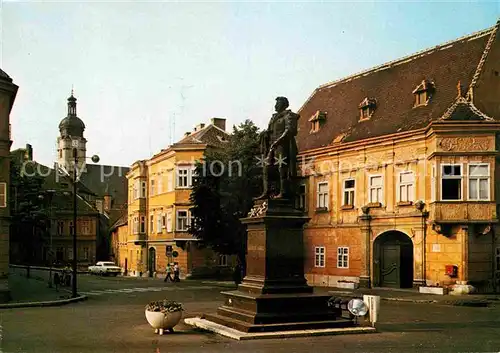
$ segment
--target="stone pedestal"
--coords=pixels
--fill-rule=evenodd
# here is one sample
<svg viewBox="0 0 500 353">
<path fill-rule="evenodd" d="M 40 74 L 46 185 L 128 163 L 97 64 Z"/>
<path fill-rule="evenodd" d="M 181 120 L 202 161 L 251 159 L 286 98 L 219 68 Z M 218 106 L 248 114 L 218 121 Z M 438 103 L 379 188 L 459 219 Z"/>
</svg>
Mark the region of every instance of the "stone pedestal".
<svg viewBox="0 0 500 353">
<path fill-rule="evenodd" d="M 310 219 L 293 208 L 293 203 L 289 200 L 276 200 L 271 199 L 257 201 L 248 218 L 242 219 L 243 223 L 247 225 L 248 236 L 247 251 L 247 275 L 235 291 L 224 292 L 225 304 L 218 308 L 217 314 L 206 315 L 205 319 L 245 332 L 263 332 L 353 326 L 352 321 L 336 318 L 334 313 L 328 308 L 328 299 L 332 296 L 313 294 L 313 288 L 307 285 L 304 275 L 303 225 Z"/>
</svg>

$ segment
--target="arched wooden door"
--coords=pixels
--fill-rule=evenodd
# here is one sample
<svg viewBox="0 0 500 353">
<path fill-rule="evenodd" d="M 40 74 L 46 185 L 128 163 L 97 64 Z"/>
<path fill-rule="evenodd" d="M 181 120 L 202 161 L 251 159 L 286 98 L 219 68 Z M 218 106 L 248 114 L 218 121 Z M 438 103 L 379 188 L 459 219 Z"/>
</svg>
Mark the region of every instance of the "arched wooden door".
<svg viewBox="0 0 500 353">
<path fill-rule="evenodd" d="M 396 231 L 390 231 L 377 237 L 374 244 L 374 285 L 380 287 L 411 288 L 413 284 L 413 244 L 410 238 L 404 233 Z"/>
</svg>

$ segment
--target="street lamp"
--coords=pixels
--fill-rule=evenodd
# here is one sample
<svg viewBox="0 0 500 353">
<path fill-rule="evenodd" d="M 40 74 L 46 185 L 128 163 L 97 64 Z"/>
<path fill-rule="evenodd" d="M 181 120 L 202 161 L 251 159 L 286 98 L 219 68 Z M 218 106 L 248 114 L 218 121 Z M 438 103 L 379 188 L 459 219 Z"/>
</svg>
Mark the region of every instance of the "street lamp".
<svg viewBox="0 0 500 353">
<path fill-rule="evenodd" d="M 79 156 L 78 155 L 78 140 L 73 140 L 72 142 L 73 150 L 72 148 L 74 162 L 73 175 L 73 252 L 72 275 L 72 296 L 73 298 L 77 297 L 77 233 L 77 199 L 78 163 Z M 90 159 L 95 163 L 98 163 L 100 159 L 97 155 L 93 155 Z"/>
</svg>

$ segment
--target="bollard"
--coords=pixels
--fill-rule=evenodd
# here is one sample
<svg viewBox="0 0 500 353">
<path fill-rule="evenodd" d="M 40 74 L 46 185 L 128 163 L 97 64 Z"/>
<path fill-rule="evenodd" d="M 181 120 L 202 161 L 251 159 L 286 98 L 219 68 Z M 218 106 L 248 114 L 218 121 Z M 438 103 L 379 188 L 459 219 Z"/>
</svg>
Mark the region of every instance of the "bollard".
<svg viewBox="0 0 500 353">
<path fill-rule="evenodd" d="M 378 319 L 378 315 L 380 307 L 380 296 L 364 295 L 363 300 L 367 306 L 368 310 L 369 320 L 373 328 L 375 325 L 375 321 L 376 323 Z"/>
</svg>

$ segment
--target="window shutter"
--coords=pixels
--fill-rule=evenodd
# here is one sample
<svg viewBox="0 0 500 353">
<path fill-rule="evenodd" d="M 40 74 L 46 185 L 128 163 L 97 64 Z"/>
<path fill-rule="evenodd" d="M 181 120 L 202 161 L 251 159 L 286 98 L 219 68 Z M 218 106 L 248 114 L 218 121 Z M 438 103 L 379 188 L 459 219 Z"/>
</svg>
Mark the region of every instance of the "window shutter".
<svg viewBox="0 0 500 353">
<path fill-rule="evenodd" d="M 167 232 L 171 232 L 172 230 L 172 212 L 168 212 L 167 214 L 167 218 L 166 222 Z"/>
</svg>

